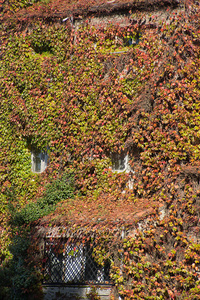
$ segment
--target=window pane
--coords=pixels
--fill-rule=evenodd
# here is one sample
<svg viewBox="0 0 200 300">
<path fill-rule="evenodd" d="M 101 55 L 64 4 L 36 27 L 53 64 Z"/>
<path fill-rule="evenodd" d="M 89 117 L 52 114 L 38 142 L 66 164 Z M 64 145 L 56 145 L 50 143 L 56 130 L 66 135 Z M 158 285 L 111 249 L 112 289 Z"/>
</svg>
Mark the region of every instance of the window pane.
<svg viewBox="0 0 200 300">
<path fill-rule="evenodd" d="M 31 157 L 32 161 L 32 171 L 38 173 L 39 173 L 43 172 L 46 168 L 47 166 L 48 156 L 46 152 L 42 153 L 44 152 L 40 152 L 37 150 L 33 151 L 32 151 Z"/>
<path fill-rule="evenodd" d="M 41 163 L 40 154 L 35 154 L 35 172 L 41 172 Z"/>
<path fill-rule="evenodd" d="M 116 153 L 112 155 L 112 160 L 113 170 L 117 170 L 122 171 L 125 169 L 126 156 L 124 154 L 120 154 Z"/>
<path fill-rule="evenodd" d="M 58 283 L 62 282 L 62 255 L 56 255 L 51 249 L 49 257 L 49 264 L 50 262 L 49 269 L 49 273 L 52 282 L 56 282 Z"/>
<path fill-rule="evenodd" d="M 83 246 L 68 245 L 66 248 L 64 264 L 65 266 L 65 282 L 83 282 L 84 278 L 85 260 L 84 254 L 83 251 Z"/>
<path fill-rule="evenodd" d="M 92 255 L 92 247 L 78 243 L 67 244 L 62 240 L 58 240 L 54 242 L 46 241 L 45 243 L 44 266 L 44 283 L 58 283 L 73 284 L 88 283 L 99 284 L 108 283 L 110 280 L 109 275 L 110 265 L 105 263 L 104 268 L 95 262 Z"/>
</svg>

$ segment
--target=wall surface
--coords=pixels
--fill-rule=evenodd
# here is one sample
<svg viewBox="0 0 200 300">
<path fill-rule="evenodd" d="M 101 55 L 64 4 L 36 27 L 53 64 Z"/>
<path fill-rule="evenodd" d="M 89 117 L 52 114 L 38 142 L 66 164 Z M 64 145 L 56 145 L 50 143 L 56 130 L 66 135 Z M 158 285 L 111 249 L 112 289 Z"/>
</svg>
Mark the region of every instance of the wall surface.
<svg viewBox="0 0 200 300">
<path fill-rule="evenodd" d="M 65 287 L 61 286 L 50 286 L 45 285 L 43 288 L 44 296 L 44 300 L 72 300 L 91 299 L 89 298 L 88 298 L 87 294 L 89 294 L 91 290 L 91 288 L 87 286 L 69 286 Z M 99 295 L 101 300 L 108 300 L 110 299 L 110 295 L 111 287 L 107 286 L 103 286 L 105 287 L 99 288 L 97 289 L 98 295 Z"/>
</svg>

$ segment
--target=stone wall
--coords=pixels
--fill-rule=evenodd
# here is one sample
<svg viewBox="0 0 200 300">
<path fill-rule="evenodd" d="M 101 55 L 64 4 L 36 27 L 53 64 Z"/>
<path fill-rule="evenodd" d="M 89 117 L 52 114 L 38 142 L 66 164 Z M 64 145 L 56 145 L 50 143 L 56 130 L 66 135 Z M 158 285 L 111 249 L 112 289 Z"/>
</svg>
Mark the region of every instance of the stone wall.
<svg viewBox="0 0 200 300">
<path fill-rule="evenodd" d="M 91 299 L 88 294 L 92 291 L 91 287 L 87 286 L 56 286 L 52 286 L 44 285 L 43 288 L 44 296 L 44 300 L 72 300 Z M 109 300 L 110 298 L 111 287 L 109 286 L 104 286 L 96 288 L 96 291 L 100 297 L 101 300 Z"/>
</svg>

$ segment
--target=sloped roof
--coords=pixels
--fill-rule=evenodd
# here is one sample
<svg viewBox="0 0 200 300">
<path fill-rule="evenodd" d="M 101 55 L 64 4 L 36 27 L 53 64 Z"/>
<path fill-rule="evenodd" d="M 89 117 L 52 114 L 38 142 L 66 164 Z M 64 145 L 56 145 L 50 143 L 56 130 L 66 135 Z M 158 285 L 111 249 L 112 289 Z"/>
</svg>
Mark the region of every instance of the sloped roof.
<svg viewBox="0 0 200 300">
<path fill-rule="evenodd" d="M 40 226 L 45 226 L 48 224 L 51 226 L 61 226 L 68 224 L 76 226 L 81 226 L 81 228 L 87 227 L 96 229 L 100 229 L 104 226 L 115 227 L 119 227 L 124 225 L 129 227 L 133 227 L 137 222 L 145 219 L 156 214 L 161 208 L 164 204 L 156 202 L 154 204 L 146 199 L 141 199 L 141 201 L 134 202 L 120 199 L 116 202 L 105 198 L 105 202 L 101 199 L 96 201 L 90 199 L 89 198 L 87 202 L 85 199 L 77 198 L 63 201 L 57 205 L 57 209 L 51 214 L 40 219 L 37 223 Z"/>
<path fill-rule="evenodd" d="M 25 9 L 22 9 L 15 13 L 9 11 L 9 7 L 7 7 L 5 1 L 2 5 L 3 9 L 3 16 L 2 17 L 4 21 L 9 17 L 15 16 L 18 20 L 26 21 L 28 19 L 44 19 L 51 20 L 62 19 L 71 16 L 76 19 L 82 18 L 90 16 L 94 16 L 109 15 L 113 13 L 120 13 L 132 11 L 136 10 L 143 11 L 154 11 L 159 8 L 162 8 L 168 6 L 177 7 L 181 2 L 177 0 L 134 0 L 130 1 L 124 0 L 90 0 L 86 1 L 82 0 L 78 1 L 62 0 L 58 0 L 56 1 L 51 1 L 47 4 L 42 3 L 38 3 L 32 6 Z"/>
</svg>

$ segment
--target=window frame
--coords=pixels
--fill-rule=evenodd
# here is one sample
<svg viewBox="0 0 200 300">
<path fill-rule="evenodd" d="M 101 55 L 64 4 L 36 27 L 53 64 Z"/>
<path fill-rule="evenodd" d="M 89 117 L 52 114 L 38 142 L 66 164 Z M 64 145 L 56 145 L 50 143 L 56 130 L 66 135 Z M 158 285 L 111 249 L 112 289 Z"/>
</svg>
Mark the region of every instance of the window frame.
<svg viewBox="0 0 200 300">
<path fill-rule="evenodd" d="M 126 172 L 130 172 L 131 170 L 129 163 L 129 158 L 128 153 L 124 152 L 120 152 L 122 153 L 112 153 L 111 155 L 112 167 L 112 171 L 115 172 L 119 173 Z M 123 167 L 123 168 L 121 167 L 122 165 Z"/>
<path fill-rule="evenodd" d="M 110 265 L 106 262 L 105 266 L 98 265 L 95 261 L 92 254 L 93 250 L 89 242 L 85 244 L 78 241 L 71 242 L 57 238 L 52 240 L 50 238 L 46 238 L 44 243 L 43 266 L 43 284 L 60 285 L 78 285 L 82 284 L 105 285 L 110 285 L 111 281 L 109 275 Z M 72 261 L 72 264 L 69 263 Z"/>
<path fill-rule="evenodd" d="M 35 149 L 32 149 L 31 152 L 31 169 L 33 173 L 40 173 L 44 172 L 47 167 L 48 163 L 48 156 L 47 152 L 43 152 L 39 150 Z"/>
</svg>

